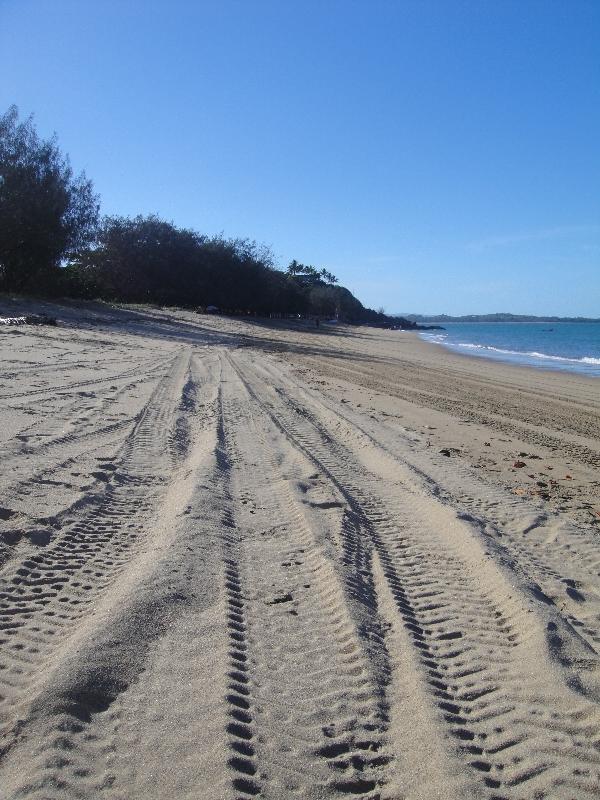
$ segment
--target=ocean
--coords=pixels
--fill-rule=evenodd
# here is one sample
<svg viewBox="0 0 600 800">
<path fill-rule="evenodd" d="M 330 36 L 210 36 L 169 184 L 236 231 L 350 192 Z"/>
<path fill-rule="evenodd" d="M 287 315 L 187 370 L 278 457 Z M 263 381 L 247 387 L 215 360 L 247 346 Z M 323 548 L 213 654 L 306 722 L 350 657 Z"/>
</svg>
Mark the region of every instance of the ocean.
<svg viewBox="0 0 600 800">
<path fill-rule="evenodd" d="M 600 323 L 542 322 L 522 323 L 506 322 L 502 323 L 444 323 L 445 331 L 427 331 L 420 334 L 424 340 L 440 344 L 456 352 L 500 361 L 546 369 L 569 371 L 600 378 Z"/>
</svg>

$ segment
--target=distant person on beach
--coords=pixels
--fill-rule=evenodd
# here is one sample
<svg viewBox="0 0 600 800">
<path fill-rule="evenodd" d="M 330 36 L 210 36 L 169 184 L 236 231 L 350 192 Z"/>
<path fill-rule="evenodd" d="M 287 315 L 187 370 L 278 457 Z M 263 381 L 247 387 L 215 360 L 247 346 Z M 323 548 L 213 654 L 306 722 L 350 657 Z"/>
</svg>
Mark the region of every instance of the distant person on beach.
<svg viewBox="0 0 600 800">
<path fill-rule="evenodd" d="M 319 318 L 317 317 L 315 320 L 316 327 L 319 328 L 320 322 Z"/>
</svg>

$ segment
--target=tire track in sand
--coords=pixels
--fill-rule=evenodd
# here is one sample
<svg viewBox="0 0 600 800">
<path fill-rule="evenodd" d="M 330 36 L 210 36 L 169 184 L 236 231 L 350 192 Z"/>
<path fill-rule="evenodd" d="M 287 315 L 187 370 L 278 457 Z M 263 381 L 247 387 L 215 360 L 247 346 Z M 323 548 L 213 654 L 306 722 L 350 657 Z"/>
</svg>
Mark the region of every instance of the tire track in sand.
<svg viewBox="0 0 600 800">
<path fill-rule="evenodd" d="M 597 661 L 557 615 L 553 615 L 497 561 L 485 552 L 467 523 L 437 501 L 390 476 L 387 481 L 364 465 L 375 457 L 372 451 L 360 459 L 335 437 L 335 424 L 316 409 L 287 396 L 285 381 L 273 368 L 252 370 L 246 363 L 241 370 L 257 399 L 296 446 L 311 459 L 364 521 L 359 535 L 372 541 L 377 551 L 385 580 L 416 650 L 432 703 L 437 706 L 440 723 L 461 745 L 457 755 L 480 780 L 480 796 L 493 798 L 594 796 L 600 787 L 599 763 L 600 719 L 596 702 L 597 686 L 582 686 L 571 665 L 597 670 Z"/>
<path fill-rule="evenodd" d="M 327 413 L 333 413 L 338 434 L 353 442 L 353 447 L 363 450 L 373 444 L 375 452 L 380 451 L 409 469 L 412 476 L 438 498 L 451 505 L 473 523 L 503 551 L 503 555 L 533 586 L 543 592 L 588 644 L 598 652 L 600 641 L 600 598 L 597 587 L 600 567 L 600 556 L 594 530 L 567 522 L 521 498 L 483 481 L 461 464 L 455 463 L 453 472 L 449 472 L 446 458 L 421 451 L 395 428 L 339 405 L 322 394 L 310 391 L 311 397 Z"/>
<path fill-rule="evenodd" d="M 232 672 L 237 680 L 230 732 L 243 757 L 233 762 L 241 773 L 234 784 L 241 797 L 287 798 L 350 797 L 379 798 L 395 796 L 387 792 L 385 771 L 392 758 L 386 739 L 388 717 L 385 691 L 389 668 L 379 617 L 363 596 L 349 604 L 347 588 L 320 543 L 294 487 L 313 472 L 311 464 L 295 450 L 250 395 L 227 359 L 224 365 L 223 404 L 223 436 L 231 470 L 236 512 L 234 548 L 238 558 L 228 558 L 227 574 L 230 608 Z M 339 502 L 330 507 L 339 514 Z"/>
<path fill-rule="evenodd" d="M 104 465 L 112 477 L 98 494 L 89 497 L 82 516 L 44 548 L 32 548 L 27 557 L 8 561 L 0 574 L 0 721 L 2 735 L 2 753 L 6 753 L 19 735 L 20 726 L 14 726 L 17 718 L 26 719 L 39 682 L 43 684 L 48 669 L 80 623 L 85 621 L 98 597 L 110 586 L 131 557 L 131 552 L 144 532 L 144 524 L 168 478 L 172 463 L 166 444 L 174 406 L 181 395 L 181 387 L 189 356 L 185 354 L 175 357 L 165 379 L 160 382 L 131 433 L 125 441 L 117 462 Z"/>
<path fill-rule="evenodd" d="M 120 800 L 127 796 L 196 798 L 199 775 L 204 775 L 220 797 L 219 780 L 226 768 L 217 755 L 226 748 L 219 734 L 220 704 L 204 703 L 205 718 L 198 720 L 195 706 L 215 668 L 213 655 L 222 657 L 221 626 L 215 623 L 218 601 L 218 528 L 212 523 L 221 512 L 221 497 L 207 501 L 204 493 L 215 481 L 211 458 L 211 429 L 214 425 L 214 391 L 219 377 L 208 359 L 204 365 L 186 356 L 176 361 L 162 389 L 158 389 L 140 434 L 152 441 L 150 451 L 138 452 L 134 442 L 128 450 L 141 488 L 145 487 L 151 509 L 138 547 L 129 549 L 127 563 L 111 575 L 110 592 L 95 591 L 93 609 L 65 626 L 59 651 L 45 659 L 46 674 L 29 687 L 27 701 L 21 703 L 22 722 L 13 727 L 14 741 L 0 764 L 0 783 L 11 796 L 43 800 L 100 796 Z M 193 415 L 190 433 L 191 457 L 182 461 L 178 432 L 182 413 Z M 174 726 L 189 732 L 190 738 L 169 736 Z M 202 387 L 202 396 L 192 408 L 190 401 Z M 190 759 L 200 766 L 190 770 Z M 155 461 L 160 450 L 163 460 Z"/>
</svg>

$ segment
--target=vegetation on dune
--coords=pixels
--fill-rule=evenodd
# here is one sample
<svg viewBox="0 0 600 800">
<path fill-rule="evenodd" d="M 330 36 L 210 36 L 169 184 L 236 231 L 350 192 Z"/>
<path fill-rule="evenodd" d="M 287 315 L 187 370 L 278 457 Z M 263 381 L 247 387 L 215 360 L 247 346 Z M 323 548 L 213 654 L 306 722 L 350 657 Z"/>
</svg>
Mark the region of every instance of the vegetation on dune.
<svg viewBox="0 0 600 800">
<path fill-rule="evenodd" d="M 60 153 L 55 137 L 45 142 L 39 138 L 31 118 L 19 123 L 17 107 L 13 106 L 0 119 L 0 287 L 10 291 L 34 290 L 43 293 L 50 291 L 60 280 L 59 268 L 64 259 L 87 245 L 94 238 L 98 222 L 99 202 L 93 191 L 92 182 L 83 174 L 74 177 L 68 158 Z"/>
<path fill-rule="evenodd" d="M 304 305 L 304 295 L 299 287 L 283 273 L 274 268 L 272 256 L 268 249 L 248 240 L 204 236 L 192 230 L 180 228 L 153 215 L 133 218 L 107 217 L 101 222 L 94 247 L 82 251 L 67 267 L 72 291 L 85 296 L 99 296 L 126 302 L 145 302 L 189 307 L 214 305 L 225 310 L 264 313 L 282 310 L 292 313 L 301 313 Z"/>
<path fill-rule="evenodd" d="M 227 239 L 222 236 L 207 236 L 190 229 L 181 228 L 154 215 L 134 217 L 99 216 L 99 199 L 85 173 L 75 177 L 67 157 L 61 154 L 55 137 L 45 142 L 37 134 L 31 117 L 21 123 L 14 105 L 0 119 L 0 290 L 32 294 L 192 307 L 214 306 L 226 312 L 268 315 L 309 315 L 380 324 L 405 323 L 403 327 L 414 327 L 414 323 L 390 319 L 381 312 L 365 308 L 329 271 L 292 261 L 285 272 L 277 268 L 271 249 L 246 239 Z"/>
</svg>

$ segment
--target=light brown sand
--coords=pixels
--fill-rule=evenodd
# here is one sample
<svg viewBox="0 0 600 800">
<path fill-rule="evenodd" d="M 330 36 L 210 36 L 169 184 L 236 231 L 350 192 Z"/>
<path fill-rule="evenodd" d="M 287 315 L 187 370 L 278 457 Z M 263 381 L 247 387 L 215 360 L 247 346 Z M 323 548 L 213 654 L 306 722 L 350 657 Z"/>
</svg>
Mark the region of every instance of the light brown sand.
<svg viewBox="0 0 600 800">
<path fill-rule="evenodd" d="M 0 798 L 272 798 L 596 798 L 600 790 L 600 436 L 599 381 L 458 357 L 405 333 L 223 319 L 176 311 L 0 301 L 0 317 L 43 312 L 59 317 L 59 327 L 1 327 L 0 622 Z"/>
</svg>

